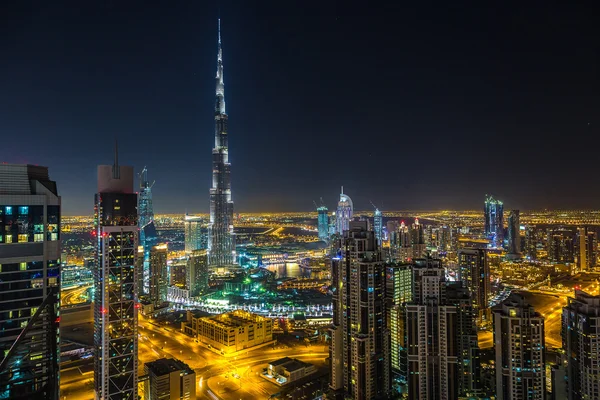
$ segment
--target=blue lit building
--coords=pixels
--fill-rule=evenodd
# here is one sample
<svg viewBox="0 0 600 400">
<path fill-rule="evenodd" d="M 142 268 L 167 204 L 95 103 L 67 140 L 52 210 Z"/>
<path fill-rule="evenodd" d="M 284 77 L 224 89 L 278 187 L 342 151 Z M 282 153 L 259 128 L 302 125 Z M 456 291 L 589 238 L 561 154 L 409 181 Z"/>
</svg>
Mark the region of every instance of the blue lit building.
<svg viewBox="0 0 600 400">
<path fill-rule="evenodd" d="M 318 214 L 318 236 L 320 240 L 324 241 L 328 241 L 329 237 L 329 223 L 328 208 L 323 205 L 317 208 Z"/>
<path fill-rule="evenodd" d="M 383 238 L 383 221 L 382 212 L 377 208 L 376 207 L 374 214 L 374 228 L 375 236 L 379 244 L 381 245 Z"/>
<path fill-rule="evenodd" d="M 343 186 L 341 190 L 340 198 L 335 216 L 336 218 L 336 227 L 335 232 L 341 236 L 349 229 L 349 224 L 352 219 L 353 213 L 353 203 L 350 197 L 343 193 Z"/>
<path fill-rule="evenodd" d="M 140 284 L 139 290 L 145 294 L 149 294 L 150 276 L 150 251 L 157 238 L 156 228 L 154 222 L 154 217 L 152 195 L 152 188 L 154 183 L 148 182 L 147 169 L 146 166 L 138 176 L 140 180 L 140 189 L 138 199 L 138 211 L 139 243 L 143 248 L 143 253 L 142 270 L 139 274 Z"/>
<path fill-rule="evenodd" d="M 491 240 L 491 246 L 497 248 L 502 247 L 504 238 L 504 229 L 503 206 L 502 201 L 496 200 L 491 195 L 485 198 L 484 213 L 484 231 L 486 238 Z"/>
</svg>

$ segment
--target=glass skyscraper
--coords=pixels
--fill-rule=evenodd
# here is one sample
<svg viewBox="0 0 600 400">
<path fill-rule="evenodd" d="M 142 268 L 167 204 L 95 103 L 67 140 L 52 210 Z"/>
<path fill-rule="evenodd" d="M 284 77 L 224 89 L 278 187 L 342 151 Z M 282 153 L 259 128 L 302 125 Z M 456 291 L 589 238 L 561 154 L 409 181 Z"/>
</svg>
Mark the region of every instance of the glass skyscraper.
<svg viewBox="0 0 600 400">
<path fill-rule="evenodd" d="M 317 224 L 318 226 L 318 236 L 320 240 L 324 241 L 328 241 L 329 237 L 329 223 L 328 208 L 325 206 L 321 206 L 317 208 L 318 216 Z"/>
<path fill-rule="evenodd" d="M 344 231 L 349 230 L 349 222 L 351 221 L 353 214 L 353 203 L 350 197 L 343 193 L 343 186 L 341 190 L 340 198 L 335 216 L 336 218 L 336 227 L 335 232 L 341 236 L 343 236 Z"/>
<path fill-rule="evenodd" d="M 232 199 L 230 173 L 231 165 L 228 159 L 228 131 L 227 127 L 228 119 L 225 106 L 222 52 L 219 19 L 218 42 L 218 61 L 216 77 L 215 129 L 215 146 L 212 153 L 213 174 L 212 187 L 210 191 L 210 218 L 208 230 L 208 258 L 210 267 L 220 267 L 233 264 L 235 260 L 235 240 L 233 228 L 233 203 Z"/>
<path fill-rule="evenodd" d="M 491 241 L 490 246 L 497 248 L 502 247 L 504 238 L 504 227 L 503 206 L 502 202 L 493 198 L 493 196 L 489 196 L 485 198 L 484 215 L 485 219 L 484 224 L 484 228 L 485 236 Z"/>
<path fill-rule="evenodd" d="M 60 269 L 61 242 L 60 237 L 61 200 L 58 194 L 56 183 L 50 180 L 47 167 L 28 165 L 0 164 L 0 399 L 44 399 L 59 400 L 59 365 Z"/>
</svg>

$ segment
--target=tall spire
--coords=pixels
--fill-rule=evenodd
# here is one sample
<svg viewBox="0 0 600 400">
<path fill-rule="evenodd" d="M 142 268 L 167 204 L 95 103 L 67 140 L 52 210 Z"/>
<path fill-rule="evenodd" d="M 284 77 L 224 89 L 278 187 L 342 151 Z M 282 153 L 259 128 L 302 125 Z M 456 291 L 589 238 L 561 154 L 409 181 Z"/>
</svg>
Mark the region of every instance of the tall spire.
<svg viewBox="0 0 600 400">
<path fill-rule="evenodd" d="M 113 171 L 113 178 L 116 179 L 120 179 L 120 170 L 118 160 L 118 141 L 116 137 L 115 139 L 115 143 Z"/>
<path fill-rule="evenodd" d="M 223 69 L 222 52 L 221 34 L 220 23 L 220 17 L 218 20 L 218 49 L 216 81 L 216 95 L 215 114 L 226 114 L 225 108 L 224 89 Z"/>
</svg>

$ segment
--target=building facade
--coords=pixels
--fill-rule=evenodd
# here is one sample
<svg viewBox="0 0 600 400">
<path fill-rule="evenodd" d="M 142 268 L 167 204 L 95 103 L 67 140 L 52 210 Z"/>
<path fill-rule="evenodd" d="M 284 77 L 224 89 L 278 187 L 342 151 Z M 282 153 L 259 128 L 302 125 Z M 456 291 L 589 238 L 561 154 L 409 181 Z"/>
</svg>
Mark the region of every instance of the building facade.
<svg viewBox="0 0 600 400">
<path fill-rule="evenodd" d="M 385 303 L 385 282 L 386 272 L 381 250 L 376 240 L 374 231 L 368 230 L 368 221 L 350 221 L 349 229 L 344 232 L 344 237 L 339 240 L 340 256 L 334 258 L 332 265 L 333 280 L 338 287 L 334 296 L 334 310 L 331 351 L 333 364 L 330 388 L 355 400 L 387 398 L 390 392 L 389 335 Z"/>
<path fill-rule="evenodd" d="M 513 293 L 502 303 L 493 309 L 494 321 L 495 365 L 496 375 L 496 392 L 498 400 L 545 400 L 546 395 L 544 318 L 529 304 L 525 300 L 523 296 Z"/>
<path fill-rule="evenodd" d="M 148 293 L 149 288 L 150 250 L 157 238 L 157 234 L 154 219 L 152 195 L 152 185 L 148 180 L 147 169 L 146 166 L 138 176 L 140 181 L 138 201 L 138 210 L 139 244 L 144 248 L 143 259 L 141 262 L 141 271 L 138 271 L 140 283 L 139 287 L 142 293 Z"/>
<path fill-rule="evenodd" d="M 386 267 L 386 303 L 388 320 L 388 324 L 390 335 L 390 356 L 391 370 L 394 379 L 397 379 L 399 384 L 406 384 L 408 379 L 407 351 L 406 334 L 406 304 L 412 302 L 413 298 L 413 273 L 411 264 L 388 264 Z"/>
<path fill-rule="evenodd" d="M 491 288 L 489 263 L 486 249 L 458 249 L 459 279 L 471 294 L 472 304 L 477 316 L 478 323 L 491 322 L 491 314 L 488 300 Z"/>
<path fill-rule="evenodd" d="M 581 291 L 575 291 L 575 298 L 568 298 L 567 306 L 563 308 L 562 317 L 562 334 L 563 346 L 567 363 L 567 385 L 566 398 L 572 400 L 600 399 L 600 296 L 593 296 Z"/>
<path fill-rule="evenodd" d="M 59 399 L 60 336 L 59 329 L 60 301 L 59 302 L 61 240 L 60 236 L 61 200 L 58 194 L 56 182 L 50 180 L 47 168 L 32 165 L 0 164 L 0 398 L 13 399 L 26 399 L 41 398 L 55 400 Z"/>
<path fill-rule="evenodd" d="M 220 29 L 220 20 L 219 20 L 218 43 L 218 57 L 216 81 L 215 126 L 215 146 L 212 153 L 213 174 L 212 185 L 210 192 L 210 214 L 208 230 L 208 258 L 210 267 L 225 267 L 234 263 L 235 259 L 235 240 L 233 222 L 233 205 L 231 189 L 231 179 L 230 175 L 231 165 L 228 158 L 228 116 L 226 112 L 224 92 L 223 65 Z"/>
<path fill-rule="evenodd" d="M 186 364 L 179 360 L 162 358 L 155 361 L 149 362 L 144 365 L 145 374 L 148 375 L 148 379 L 144 383 L 144 400 L 196 400 L 196 385 L 195 381 L 196 375 L 194 371 Z"/>
<path fill-rule="evenodd" d="M 484 232 L 486 237 L 491 241 L 490 245 L 495 248 L 499 248 L 502 247 L 504 239 L 504 225 L 503 202 L 493 198 L 493 196 L 487 196 L 484 205 Z"/>
<path fill-rule="evenodd" d="M 329 221 L 328 208 L 322 205 L 316 209 L 318 214 L 317 219 L 318 236 L 320 240 L 327 242 L 329 239 Z"/>
<path fill-rule="evenodd" d="M 190 254 L 195 251 L 207 249 L 208 245 L 208 230 L 206 222 L 204 218 L 196 216 L 191 216 L 186 214 L 184 218 L 185 254 Z"/>
<path fill-rule="evenodd" d="M 508 240 L 507 257 L 510 259 L 518 259 L 522 257 L 521 250 L 520 222 L 520 214 L 519 210 L 511 210 L 508 217 L 508 221 L 507 234 Z"/>
<path fill-rule="evenodd" d="M 94 370 L 95 398 L 99 400 L 126 399 L 137 399 L 138 360 L 137 356 L 138 344 L 136 298 L 138 291 L 138 281 L 136 263 L 138 240 L 138 230 L 137 195 L 133 190 L 133 167 L 119 166 L 117 154 L 113 166 L 102 165 L 98 167 L 98 191 L 95 197 L 95 234 L 97 249 L 96 253 L 97 259 L 94 275 L 94 347 L 95 351 Z"/>
<path fill-rule="evenodd" d="M 374 212 L 374 228 L 376 239 L 377 239 L 380 246 L 382 245 L 383 237 L 383 219 L 382 212 L 378 209 L 376 208 Z"/>
<path fill-rule="evenodd" d="M 208 289 L 209 275 L 207 255 L 207 250 L 196 250 L 188 257 L 186 273 L 186 284 L 190 297 L 195 297 L 205 293 Z"/>
<path fill-rule="evenodd" d="M 148 300 L 153 303 L 155 307 L 159 307 L 167 302 L 167 297 L 169 277 L 167 267 L 167 262 L 168 248 L 167 244 L 158 244 L 160 245 L 153 246 L 150 251 L 150 273 L 149 280 L 150 284 L 149 291 Z"/>
<path fill-rule="evenodd" d="M 340 197 L 335 215 L 335 233 L 343 237 L 344 231 L 349 230 L 349 224 L 352 219 L 353 215 L 353 203 L 350 197 L 343 193 L 343 188 L 342 186 Z"/>
</svg>

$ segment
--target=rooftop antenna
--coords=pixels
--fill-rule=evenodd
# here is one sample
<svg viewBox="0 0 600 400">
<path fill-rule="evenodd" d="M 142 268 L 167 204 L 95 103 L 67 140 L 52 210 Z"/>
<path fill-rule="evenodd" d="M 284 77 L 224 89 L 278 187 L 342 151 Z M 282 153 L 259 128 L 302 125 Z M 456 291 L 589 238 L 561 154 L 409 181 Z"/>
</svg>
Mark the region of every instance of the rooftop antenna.
<svg viewBox="0 0 600 400">
<path fill-rule="evenodd" d="M 344 194 L 343 190 L 343 186 L 341 186 L 341 194 Z"/>
<path fill-rule="evenodd" d="M 116 137 L 115 138 L 115 144 L 114 155 L 113 174 L 113 179 L 120 179 L 120 170 L 118 160 L 118 141 Z"/>
</svg>

